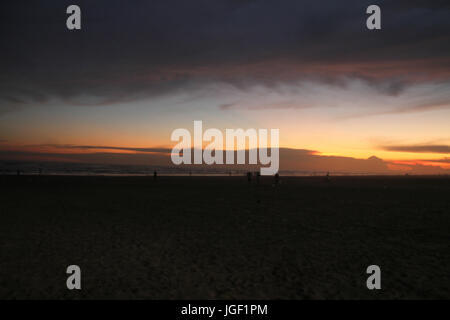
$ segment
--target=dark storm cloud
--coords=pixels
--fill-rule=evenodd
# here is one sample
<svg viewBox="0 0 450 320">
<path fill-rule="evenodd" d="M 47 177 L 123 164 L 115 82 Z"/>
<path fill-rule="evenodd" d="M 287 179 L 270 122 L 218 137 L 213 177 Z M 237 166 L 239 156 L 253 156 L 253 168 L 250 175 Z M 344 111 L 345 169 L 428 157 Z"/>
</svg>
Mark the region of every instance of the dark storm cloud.
<svg viewBox="0 0 450 320">
<path fill-rule="evenodd" d="M 153 1 L 136 0 L 58 1 L 39 1 L 9 0 L 1 6 L 0 20 L 2 24 L 0 42 L 0 113 L 34 103 L 41 103 L 57 98 L 71 104 L 86 105 L 102 105 L 171 93 L 175 90 L 188 90 L 213 81 L 224 81 L 241 88 L 256 84 L 269 85 L 306 79 L 314 79 L 339 85 L 339 76 L 358 77 L 377 87 L 384 94 L 397 95 L 412 81 L 436 81 L 450 78 L 450 6 L 448 1 L 377 1 L 382 10 L 382 30 L 370 33 L 365 26 L 365 9 L 373 2 L 363 0 L 339 1 L 301 1 L 297 0 L 275 1 L 253 0 L 241 1 L 209 0 L 195 1 L 175 0 Z M 79 4 L 82 10 L 82 31 L 68 31 L 65 26 L 67 5 Z M 84 99 L 87 95 L 96 99 Z"/>
</svg>

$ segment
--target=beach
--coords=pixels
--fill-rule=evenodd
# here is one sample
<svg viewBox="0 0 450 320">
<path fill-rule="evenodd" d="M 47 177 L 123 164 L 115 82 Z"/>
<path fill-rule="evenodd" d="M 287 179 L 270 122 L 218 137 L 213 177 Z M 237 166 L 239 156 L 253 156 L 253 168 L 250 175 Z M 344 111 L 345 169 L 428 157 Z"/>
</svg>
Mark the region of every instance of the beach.
<svg viewBox="0 0 450 320">
<path fill-rule="evenodd" d="M 417 299 L 450 298 L 450 235 L 450 178 L 446 176 L 425 177 L 413 176 L 323 177 L 281 177 L 278 184 L 270 177 L 253 178 L 250 183 L 245 176 L 213 177 L 142 176 L 138 177 L 10 175 L 0 177 L 1 191 L 0 258 L 0 298 L 5 299 Z M 66 285 L 68 265 L 80 265 L 82 278 L 82 290 L 67 290 Z M 368 290 L 366 285 L 368 265 L 379 265 L 381 270 L 381 290 Z"/>
</svg>

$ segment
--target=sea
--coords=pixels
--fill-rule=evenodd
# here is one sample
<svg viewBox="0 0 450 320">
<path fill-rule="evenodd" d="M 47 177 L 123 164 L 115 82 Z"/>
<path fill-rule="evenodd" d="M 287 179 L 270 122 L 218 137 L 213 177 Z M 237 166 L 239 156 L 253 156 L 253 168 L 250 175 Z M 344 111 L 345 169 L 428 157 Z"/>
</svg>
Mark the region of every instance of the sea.
<svg viewBox="0 0 450 320">
<path fill-rule="evenodd" d="M 236 176 L 245 175 L 249 172 L 256 172 L 260 170 L 254 167 L 252 168 L 244 167 L 241 169 L 210 166 L 203 165 L 195 166 L 167 166 L 107 164 L 87 163 L 57 162 L 37 162 L 15 161 L 8 160 L 4 161 L 0 160 L 0 175 L 65 175 L 88 176 L 147 176 L 152 175 L 156 172 L 158 176 Z M 328 174 L 339 175 L 372 175 L 371 173 L 363 172 L 336 172 L 314 171 L 288 170 L 280 170 L 279 174 L 285 176 L 324 176 Z"/>
</svg>

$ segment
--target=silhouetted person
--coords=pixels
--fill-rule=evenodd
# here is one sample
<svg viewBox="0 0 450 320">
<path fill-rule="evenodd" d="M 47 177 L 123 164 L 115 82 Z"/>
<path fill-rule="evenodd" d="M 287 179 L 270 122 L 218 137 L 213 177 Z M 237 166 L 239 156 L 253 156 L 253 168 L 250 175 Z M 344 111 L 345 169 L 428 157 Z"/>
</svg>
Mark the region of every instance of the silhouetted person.
<svg viewBox="0 0 450 320">
<path fill-rule="evenodd" d="M 278 185 L 279 183 L 279 175 L 277 172 L 274 177 L 275 181 L 275 185 Z"/>
<path fill-rule="evenodd" d="M 20 170 L 17 170 L 17 176 L 20 176 L 21 173 Z"/>
<path fill-rule="evenodd" d="M 260 172 L 259 171 L 255 173 L 256 177 L 256 180 L 259 185 L 260 179 Z"/>
<path fill-rule="evenodd" d="M 157 172 L 155 169 L 153 173 L 154 180 L 156 180 L 157 176 Z"/>
<path fill-rule="evenodd" d="M 248 182 L 251 182 L 252 173 L 251 172 L 247 172 L 247 176 Z"/>
<path fill-rule="evenodd" d="M 327 172 L 326 177 L 326 182 L 329 182 L 330 180 L 330 176 L 329 172 Z"/>
</svg>

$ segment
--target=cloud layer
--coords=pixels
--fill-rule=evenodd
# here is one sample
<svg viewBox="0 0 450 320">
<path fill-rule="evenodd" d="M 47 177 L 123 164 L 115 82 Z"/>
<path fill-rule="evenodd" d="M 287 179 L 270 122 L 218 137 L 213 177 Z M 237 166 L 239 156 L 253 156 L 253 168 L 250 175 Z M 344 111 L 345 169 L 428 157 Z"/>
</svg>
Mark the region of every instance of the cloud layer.
<svg viewBox="0 0 450 320">
<path fill-rule="evenodd" d="M 314 83 L 341 88 L 357 80 L 387 96 L 397 96 L 413 85 L 426 84 L 449 88 L 450 78 L 450 4 L 446 1 L 378 1 L 382 11 L 382 30 L 370 33 L 365 27 L 365 9 L 372 1 L 351 0 L 344 3 L 335 1 L 289 0 L 281 4 L 277 1 L 232 0 L 198 1 L 171 0 L 163 1 L 135 1 L 131 4 L 121 0 L 77 1 L 82 9 L 82 31 L 70 33 L 65 27 L 65 8 L 73 2 L 65 0 L 50 3 L 19 0 L 8 2 L 1 14 L 2 27 L 0 67 L 0 114 L 33 105 L 53 102 L 86 106 L 106 105 L 184 92 L 194 95 L 210 83 L 225 83 L 245 92 L 250 88 L 295 88 L 304 84 Z M 450 99 L 439 91 L 429 99 L 409 108 L 447 107 Z M 288 107 L 299 107 L 299 102 L 283 99 L 275 102 Z M 238 107 L 238 103 L 230 102 L 229 107 Z"/>
<path fill-rule="evenodd" d="M 388 151 L 400 152 L 419 153 L 437 153 L 450 154 L 450 146 L 446 145 L 394 145 L 390 146 L 383 146 L 382 149 Z"/>
</svg>

